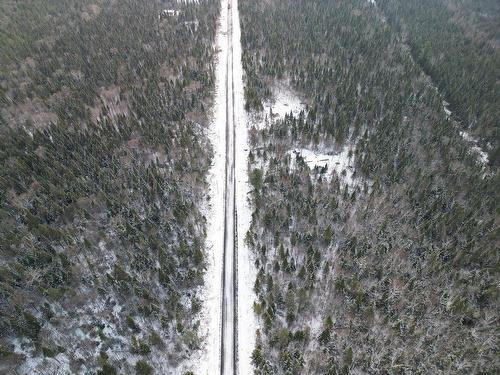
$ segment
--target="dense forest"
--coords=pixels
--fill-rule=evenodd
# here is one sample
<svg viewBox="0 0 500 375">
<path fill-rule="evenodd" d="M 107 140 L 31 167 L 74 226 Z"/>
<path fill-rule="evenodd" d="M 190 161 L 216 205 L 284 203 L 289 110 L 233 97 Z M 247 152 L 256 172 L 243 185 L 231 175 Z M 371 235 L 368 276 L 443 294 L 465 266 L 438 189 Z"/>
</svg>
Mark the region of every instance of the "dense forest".
<svg viewBox="0 0 500 375">
<path fill-rule="evenodd" d="M 483 146 L 490 154 L 491 164 L 498 165 L 500 161 L 500 152 L 498 122 L 500 115 L 499 105 L 500 101 L 500 24 L 499 20 L 500 10 L 500 2 L 486 0 L 434 1 L 400 1 L 382 0 L 378 2 L 386 15 L 392 27 L 400 33 L 401 37 L 411 49 L 413 57 L 425 73 L 429 75 L 443 94 L 445 100 L 449 102 L 455 116 L 464 128 L 470 130 L 480 139 Z"/>
<path fill-rule="evenodd" d="M 256 375 L 433 374 L 499 374 L 499 233 L 500 2 L 492 0 L 239 0 L 245 104 L 249 122 L 248 166 L 252 217 L 249 231 L 242 234 L 255 259 L 254 310 L 259 326 L 251 359 Z M 202 310 L 209 255 L 206 248 L 207 207 L 211 207 L 209 179 L 213 153 L 208 134 L 217 72 L 225 71 L 226 117 L 239 91 L 227 85 L 233 46 L 228 42 L 227 66 L 216 70 L 218 49 L 215 43 L 221 8 L 218 0 L 1 0 L 0 5 L 0 375 L 63 374 L 108 375 L 194 374 L 185 367 L 204 346 Z M 282 116 L 272 111 L 282 87 L 296 94 L 301 108 Z M 233 120 L 245 117 L 233 111 Z M 232 30 L 217 34 L 232 37 Z"/>
<path fill-rule="evenodd" d="M 307 106 L 299 115 L 290 114 L 251 131 L 252 147 L 248 158 L 254 213 L 246 240 L 254 252 L 258 271 L 254 288 L 258 298 L 253 307 L 261 323 L 252 359 L 256 374 L 346 374 L 351 373 L 432 374 L 496 374 L 500 369 L 498 361 L 498 227 L 499 175 L 497 167 L 498 128 L 498 3 L 487 1 L 401 1 L 253 0 L 240 2 L 246 109 L 258 113 L 277 82 L 285 82 L 306 98 Z M 332 171 L 332 166 L 310 168 L 301 155 L 290 151 L 304 148 L 327 155 L 348 147 L 353 170 Z M 461 131 L 472 130 L 489 152 L 490 163 L 485 165 Z M 494 27 L 479 19 L 470 35 L 460 31 L 463 14 L 484 13 Z M 452 117 L 443 101 L 451 103 Z"/>
<path fill-rule="evenodd" d="M 18 1 L 5 0 L 0 8 L 0 374 L 136 374 L 168 373 L 200 347 L 198 312 L 201 306 L 198 287 L 202 284 L 205 265 L 204 237 L 205 221 L 202 210 L 206 194 L 206 174 L 210 158 L 210 147 L 205 133 L 214 80 L 214 41 L 219 5 L 216 1 L 193 3 L 169 1 L 42 0 Z M 174 16 L 160 17 L 161 10 L 172 8 L 180 12 Z"/>
</svg>

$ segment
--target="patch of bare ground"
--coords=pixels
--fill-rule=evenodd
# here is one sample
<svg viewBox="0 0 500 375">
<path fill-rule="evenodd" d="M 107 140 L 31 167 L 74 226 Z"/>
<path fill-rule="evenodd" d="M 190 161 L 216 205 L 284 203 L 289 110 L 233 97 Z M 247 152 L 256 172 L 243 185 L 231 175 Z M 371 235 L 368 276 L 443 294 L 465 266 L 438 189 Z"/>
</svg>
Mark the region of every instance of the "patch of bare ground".
<svg viewBox="0 0 500 375">
<path fill-rule="evenodd" d="M 90 117 L 92 122 L 96 123 L 100 120 L 105 112 L 110 118 L 115 119 L 120 115 L 127 116 L 130 114 L 128 95 L 122 93 L 120 87 L 115 85 L 99 89 L 98 99 L 96 99 L 93 107 L 88 107 L 91 116 Z"/>
<path fill-rule="evenodd" d="M 159 72 L 160 77 L 164 79 L 175 80 L 179 77 L 179 73 L 178 72 L 173 65 L 166 62 L 163 62 L 161 66 Z"/>
<path fill-rule="evenodd" d="M 48 107 L 41 99 L 37 98 L 31 99 L 27 98 L 23 103 L 16 103 L 6 108 L 2 109 L 2 115 L 8 124 L 12 127 L 25 126 L 29 129 L 34 128 L 40 129 L 46 127 L 51 123 L 57 122 L 58 118 L 56 114 L 50 111 Z"/>
<path fill-rule="evenodd" d="M 186 114 L 186 120 L 187 120 L 194 123 L 201 124 L 204 128 L 207 123 L 208 123 L 208 119 L 206 113 L 198 110 L 194 110 L 196 111 L 191 111 L 187 113 Z"/>
<path fill-rule="evenodd" d="M 99 15 L 101 11 L 101 9 L 99 5 L 97 4 L 90 4 L 86 9 L 86 10 L 81 13 L 81 18 L 86 21 L 89 21 L 93 19 Z"/>
</svg>

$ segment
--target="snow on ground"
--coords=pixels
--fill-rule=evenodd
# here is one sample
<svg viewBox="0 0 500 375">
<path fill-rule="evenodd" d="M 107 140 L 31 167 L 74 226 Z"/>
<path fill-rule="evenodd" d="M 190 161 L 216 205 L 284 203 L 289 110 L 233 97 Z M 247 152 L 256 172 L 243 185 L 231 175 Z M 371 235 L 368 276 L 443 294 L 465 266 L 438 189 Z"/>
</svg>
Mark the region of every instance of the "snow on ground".
<svg viewBox="0 0 500 375">
<path fill-rule="evenodd" d="M 250 225 L 252 212 L 249 201 L 248 162 L 249 145 L 248 136 L 249 120 L 244 109 L 243 71 L 241 59 L 241 45 L 240 41 L 241 35 L 237 1 L 233 1 L 232 9 L 233 19 L 233 47 L 234 69 L 233 73 L 234 93 L 234 102 L 236 135 L 235 142 L 235 159 L 236 195 L 238 255 L 237 259 L 238 281 L 238 370 L 240 375 L 248 375 L 253 373 L 253 367 L 251 363 L 251 355 L 255 346 L 255 334 L 257 327 L 257 321 L 253 309 L 253 303 L 256 298 L 253 287 L 256 276 L 256 270 L 254 266 L 254 259 L 250 250 L 245 244 L 244 239 Z"/>
<path fill-rule="evenodd" d="M 294 113 L 292 115 L 298 116 L 301 110 L 305 109 L 305 104 L 299 97 L 287 84 L 281 82 L 271 88 L 272 95 L 272 99 L 264 102 L 263 104 L 264 108 L 264 113 L 269 115 L 271 112 L 273 117 L 284 118 L 286 114 Z"/>
<path fill-rule="evenodd" d="M 118 320 L 121 307 L 117 304 L 112 307 L 110 303 L 113 298 L 109 296 L 108 301 L 100 300 L 89 302 L 82 308 L 76 308 L 69 314 L 79 316 L 78 320 L 72 320 L 62 306 L 56 303 L 51 305 L 54 315 L 60 317 L 57 327 L 47 322 L 42 329 L 42 345 L 47 342 L 57 343 L 65 349 L 64 353 L 59 353 L 53 358 L 38 356 L 38 351 L 30 340 L 22 339 L 14 339 L 14 353 L 26 356 L 27 360 L 16 368 L 16 374 L 45 374 L 66 375 L 75 374 L 74 370 L 70 368 L 70 359 L 82 359 L 91 356 L 97 357 L 103 348 L 96 333 L 98 332 L 97 323 L 105 323 L 101 333 L 112 340 L 113 344 L 107 352 L 111 363 L 125 362 L 123 370 L 127 373 L 131 373 L 137 360 L 141 359 L 141 356 L 129 353 L 127 349 L 129 344 L 130 337 L 123 334 L 110 317 L 111 312 Z M 170 367 L 166 356 L 156 356 L 149 362 L 160 371 L 165 371 Z M 97 369 L 94 363 L 82 363 L 81 373 L 95 373 Z M 148 332 L 149 328 L 145 320 L 135 320 L 142 332 Z M 138 339 L 143 340 L 145 335 L 139 335 Z"/>
<path fill-rule="evenodd" d="M 293 168 L 296 164 L 296 160 L 298 155 L 302 157 L 312 172 L 316 166 L 320 168 L 327 167 L 324 177 L 329 181 L 332 178 L 334 170 L 342 181 L 352 187 L 360 183 L 354 176 L 354 151 L 352 145 L 348 144 L 342 147 L 339 151 L 324 151 L 322 152 L 304 148 L 297 148 L 289 151 Z M 278 119 L 282 119 L 291 112 L 294 116 L 298 117 L 301 111 L 306 109 L 305 101 L 300 98 L 299 94 L 292 89 L 287 83 L 282 81 L 274 85 L 271 89 L 272 95 L 271 99 L 263 103 L 264 111 L 251 114 L 250 121 L 257 129 L 263 129 L 273 121 Z"/>
<path fill-rule="evenodd" d="M 340 151 L 336 152 L 329 152 L 323 153 L 303 148 L 297 148 L 289 151 L 288 153 L 291 157 L 291 165 L 293 169 L 297 164 L 298 158 L 303 158 L 304 161 L 313 172 L 316 166 L 320 170 L 326 166 L 326 170 L 324 176 L 326 180 L 330 181 L 334 171 L 340 177 L 343 182 L 347 183 L 351 187 L 355 185 L 359 182 L 354 175 L 355 168 L 354 165 L 354 157 L 352 149 L 349 145 L 344 145 Z"/>
<path fill-rule="evenodd" d="M 224 222 L 225 157 L 226 141 L 226 99 L 225 90 L 227 51 L 227 12 L 222 11 L 216 39 L 217 54 L 216 78 L 215 97 L 212 118 L 209 130 L 209 138 L 213 148 L 213 161 L 208 175 L 209 189 L 209 200 L 206 209 L 207 229 L 206 250 L 208 266 L 206 272 L 204 289 L 202 293 L 203 305 L 201 316 L 200 334 L 204 340 L 203 350 L 193 354 L 190 362 L 178 369 L 178 375 L 191 370 L 197 375 L 212 375 L 220 372 L 220 336 L 221 314 L 222 266 Z M 222 0 L 221 4 L 222 10 L 227 9 L 227 0 Z"/>
<path fill-rule="evenodd" d="M 368 2 L 374 5 L 376 5 L 376 1 L 374 0 L 368 0 Z"/>
<path fill-rule="evenodd" d="M 485 166 L 488 162 L 488 155 L 478 144 L 478 140 L 474 138 L 471 134 L 464 130 L 460 130 L 459 133 L 462 138 L 468 143 L 470 144 L 470 152 L 477 155 L 477 159 L 480 165 Z M 450 119 L 452 115 L 452 111 L 449 108 L 449 103 L 443 100 L 443 109 L 448 119 Z"/>
<path fill-rule="evenodd" d="M 478 161 L 481 165 L 485 166 L 488 162 L 488 154 L 478 145 L 478 141 L 472 135 L 465 131 L 460 131 L 460 134 L 462 138 L 470 144 L 470 152 L 474 153 L 478 157 Z"/>
<path fill-rule="evenodd" d="M 220 372 L 221 285 L 224 223 L 225 152 L 226 148 L 226 104 L 225 89 L 227 54 L 227 12 L 221 11 L 221 20 L 216 41 L 218 56 L 216 75 L 216 91 L 213 118 L 209 131 L 209 137 L 214 150 L 213 163 L 208 175 L 210 203 L 206 210 L 207 226 L 207 237 L 206 246 L 209 259 L 205 280 L 202 315 L 201 334 L 205 339 L 204 349 L 194 355 L 188 364 L 178 368 L 176 374 L 191 370 L 198 375 L 212 375 Z M 257 322 L 253 310 L 254 297 L 253 286 L 256 275 L 252 256 L 244 241 L 245 235 L 249 228 L 251 219 L 251 212 L 248 196 L 249 188 L 247 171 L 248 143 L 248 121 L 244 110 L 243 95 L 243 72 L 241 60 L 240 28 L 237 3 L 233 2 L 232 9 L 233 15 L 234 97 L 236 136 L 235 158 L 238 249 L 237 265 L 238 269 L 238 359 L 239 375 L 252 374 L 251 355 L 255 345 L 255 333 Z M 222 0 L 221 9 L 228 9 L 228 0 Z M 285 107 L 285 104 L 280 104 L 280 108 Z"/>
<path fill-rule="evenodd" d="M 298 117 L 301 111 L 305 109 L 305 103 L 293 89 L 285 82 L 279 82 L 271 88 L 272 98 L 263 102 L 263 111 L 252 113 L 249 120 L 258 129 L 263 129 L 271 122 L 277 119 L 283 119 L 286 115 L 291 113 L 295 116 Z"/>
<path fill-rule="evenodd" d="M 452 113 L 450 109 L 449 111 L 449 103 L 443 100 L 443 107 L 444 111 L 446 114 L 447 118 L 451 118 L 450 117 Z"/>
</svg>

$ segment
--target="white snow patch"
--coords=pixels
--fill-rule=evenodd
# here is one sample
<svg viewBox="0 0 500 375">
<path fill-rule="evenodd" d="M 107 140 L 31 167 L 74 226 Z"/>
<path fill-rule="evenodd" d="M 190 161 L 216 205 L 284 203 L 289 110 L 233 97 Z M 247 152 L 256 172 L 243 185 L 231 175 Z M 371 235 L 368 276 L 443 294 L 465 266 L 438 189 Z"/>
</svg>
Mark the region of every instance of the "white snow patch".
<svg viewBox="0 0 500 375">
<path fill-rule="evenodd" d="M 291 113 L 296 117 L 298 117 L 301 111 L 305 110 L 306 104 L 293 89 L 285 82 L 279 82 L 271 88 L 272 98 L 263 103 L 264 111 L 252 113 L 250 120 L 255 127 L 260 130 L 265 128 L 268 125 L 277 119 L 284 119 L 285 116 Z"/>
<path fill-rule="evenodd" d="M 488 158 L 488 154 L 478 145 L 478 141 L 472 135 L 467 132 L 462 130 L 460 133 L 461 137 L 471 145 L 470 147 L 470 151 L 475 154 L 476 154 L 478 158 L 478 162 L 483 166 L 487 164 L 489 159 Z"/>
<path fill-rule="evenodd" d="M 354 174 L 355 169 L 353 151 L 349 145 L 344 145 L 340 151 L 336 152 L 332 152 L 322 153 L 303 148 L 297 148 L 288 152 L 291 157 L 292 168 L 295 168 L 298 157 L 302 157 L 307 165 L 312 171 L 316 168 L 322 168 L 326 167 L 325 177 L 329 182 L 335 171 L 342 181 L 346 183 L 350 186 L 355 186 L 358 182 Z"/>
<path fill-rule="evenodd" d="M 12 341 L 14 353 L 24 355 L 27 360 L 16 368 L 15 374 L 49 374 L 68 375 L 73 373 L 70 369 L 68 355 L 61 353 L 57 354 L 54 358 L 33 357 L 35 350 L 34 346 L 28 340 L 15 338 Z"/>
<path fill-rule="evenodd" d="M 319 335 L 323 329 L 323 322 L 321 318 L 316 317 L 314 318 L 313 318 L 308 321 L 311 334 L 311 336 L 315 337 L 319 336 Z"/>
<path fill-rule="evenodd" d="M 294 91 L 285 83 L 281 82 L 276 85 L 271 89 L 273 97 L 272 99 L 263 103 L 265 114 L 272 114 L 273 119 L 275 117 L 284 118 L 288 114 L 292 113 L 294 116 L 298 116 L 301 110 L 305 109 L 305 103 L 299 98 L 298 94 Z"/>
<path fill-rule="evenodd" d="M 27 339 L 23 338 L 19 338 L 15 337 L 11 342 L 13 346 L 13 352 L 17 354 L 25 355 L 28 359 L 30 356 L 30 350 L 28 350 L 33 348 L 33 345 Z"/>
<path fill-rule="evenodd" d="M 106 248 L 106 243 L 102 240 L 98 242 L 98 247 L 103 257 L 102 265 L 104 269 L 103 273 L 104 272 L 112 272 L 113 268 L 117 261 L 116 254 L 112 251 L 108 251 Z"/>
<path fill-rule="evenodd" d="M 477 155 L 477 160 L 481 166 L 485 166 L 488 162 L 488 154 L 478 145 L 478 140 L 474 138 L 471 134 L 464 130 L 460 130 L 459 133 L 464 140 L 470 144 L 470 152 Z M 443 109 L 448 119 L 451 119 L 452 112 L 449 108 L 449 103 L 443 100 Z M 457 123 L 457 127 L 459 126 Z"/>
<path fill-rule="evenodd" d="M 446 114 L 447 118 L 451 118 L 450 117 L 452 113 L 450 109 L 449 108 L 449 103 L 444 100 L 443 99 L 442 105 L 443 103 L 443 109 Z"/>
</svg>

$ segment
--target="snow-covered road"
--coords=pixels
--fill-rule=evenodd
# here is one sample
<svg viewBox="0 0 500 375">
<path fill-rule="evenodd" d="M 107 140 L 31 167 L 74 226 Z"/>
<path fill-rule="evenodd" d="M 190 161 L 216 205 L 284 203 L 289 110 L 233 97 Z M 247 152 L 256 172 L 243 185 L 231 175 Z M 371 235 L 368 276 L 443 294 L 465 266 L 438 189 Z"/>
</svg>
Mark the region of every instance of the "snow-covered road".
<svg viewBox="0 0 500 375">
<path fill-rule="evenodd" d="M 228 24 L 227 41 L 226 98 L 226 157 L 225 174 L 226 180 L 224 208 L 224 237 L 222 283 L 222 310 L 221 333 L 221 375 L 231 375 L 236 373 L 237 353 L 237 342 L 236 338 L 237 326 L 237 288 L 236 284 L 237 276 L 236 254 L 237 249 L 235 241 L 237 237 L 235 222 L 236 222 L 235 187 L 235 129 L 234 122 L 235 118 L 234 99 L 234 81 L 233 69 L 234 65 L 233 48 L 233 20 L 231 8 L 232 0 L 230 0 L 227 9 L 228 14 L 227 19 Z M 222 8 L 223 13 L 226 8 Z"/>
<path fill-rule="evenodd" d="M 209 134 L 214 153 L 212 165 L 209 174 L 209 186 L 210 204 L 206 211 L 207 223 L 207 241 L 206 246 L 209 257 L 208 267 L 205 279 L 205 296 L 204 300 L 202 330 L 205 337 L 205 349 L 192 367 L 195 373 L 208 375 L 221 374 L 249 374 L 253 372 L 251 364 L 251 354 L 254 348 L 256 321 L 253 311 L 255 271 L 250 253 L 244 242 L 245 235 L 250 225 L 251 213 L 247 197 L 249 189 L 247 172 L 248 142 L 247 118 L 244 110 L 243 95 L 243 73 L 241 57 L 240 29 L 237 0 L 221 0 L 221 13 L 216 42 L 217 55 L 215 100 Z"/>
<path fill-rule="evenodd" d="M 222 323 L 221 374 L 251 374 L 253 371 L 251 363 L 251 354 L 254 349 L 256 321 L 253 311 L 255 270 L 250 252 L 244 241 L 245 235 L 249 228 L 251 219 L 251 211 L 247 197 L 249 190 L 247 167 L 248 163 L 248 123 L 244 105 L 243 72 L 242 64 L 241 35 L 237 0 L 228 0 L 228 31 L 227 35 L 228 41 L 227 100 L 226 173 L 225 238 L 224 260 L 223 265 L 224 271 L 222 302 Z"/>
</svg>

